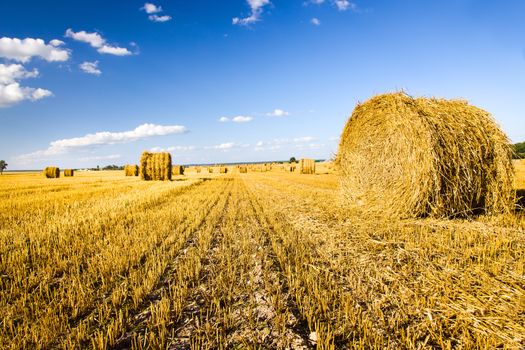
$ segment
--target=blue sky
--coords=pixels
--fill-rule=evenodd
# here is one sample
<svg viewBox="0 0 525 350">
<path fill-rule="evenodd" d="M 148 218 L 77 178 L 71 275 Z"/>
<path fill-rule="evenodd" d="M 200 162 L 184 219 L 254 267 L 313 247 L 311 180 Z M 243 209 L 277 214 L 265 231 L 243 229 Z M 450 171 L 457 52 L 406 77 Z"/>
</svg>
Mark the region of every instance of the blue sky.
<svg viewBox="0 0 525 350">
<path fill-rule="evenodd" d="M 98 165 L 136 163 L 142 150 L 170 150 L 175 163 L 240 162 L 304 157 L 327 158 L 336 153 L 338 137 L 355 104 L 376 94 L 403 89 L 410 94 L 451 98 L 461 97 L 491 112 L 513 141 L 525 141 L 525 1 L 487 1 L 461 0 L 429 1 L 311 0 L 151 1 L 85 1 L 2 1 L 0 14 L 0 159 L 5 159 L 12 169 L 37 169 L 49 164 L 64 167 L 90 167 Z"/>
</svg>

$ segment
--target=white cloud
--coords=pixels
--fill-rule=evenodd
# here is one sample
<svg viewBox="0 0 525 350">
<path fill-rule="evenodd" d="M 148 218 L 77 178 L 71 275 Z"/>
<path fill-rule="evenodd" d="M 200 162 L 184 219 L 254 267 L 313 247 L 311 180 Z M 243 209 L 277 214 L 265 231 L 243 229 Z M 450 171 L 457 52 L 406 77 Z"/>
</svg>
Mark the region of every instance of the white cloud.
<svg viewBox="0 0 525 350">
<path fill-rule="evenodd" d="M 0 108 L 10 106 L 25 100 L 35 101 L 52 95 L 51 91 L 39 88 L 22 87 L 18 82 L 18 80 L 37 77 L 39 74 L 38 70 L 27 71 L 21 64 L 9 64 L 11 65 L 0 64 Z"/>
<path fill-rule="evenodd" d="M 319 26 L 321 23 L 321 21 L 317 18 L 313 17 L 315 18 L 312 18 L 310 22 L 315 26 Z"/>
<path fill-rule="evenodd" d="M 55 47 L 57 47 L 61 46 L 65 44 L 63 41 L 56 39 L 54 39 L 50 41 L 49 44 Z"/>
<path fill-rule="evenodd" d="M 334 0 L 334 5 L 339 9 L 337 10 L 344 11 L 348 9 L 355 10 L 357 9 L 357 5 L 354 3 L 348 0 Z"/>
<path fill-rule="evenodd" d="M 179 125 L 168 125 L 142 124 L 133 130 L 121 132 L 110 132 L 106 131 L 89 134 L 81 137 L 52 141 L 47 149 L 38 151 L 31 153 L 18 156 L 16 159 L 20 161 L 31 161 L 54 155 L 65 154 L 75 150 L 95 146 L 127 143 L 155 136 L 162 136 L 172 134 L 178 134 L 187 132 L 186 127 Z"/>
<path fill-rule="evenodd" d="M 293 141 L 295 143 L 306 143 L 311 142 L 316 140 L 316 138 L 311 136 L 306 136 L 302 137 L 294 138 Z"/>
<path fill-rule="evenodd" d="M 240 115 L 232 118 L 231 120 L 236 123 L 242 123 L 249 122 L 253 120 L 253 117 L 249 116 L 244 116 Z"/>
<path fill-rule="evenodd" d="M 3 37 L 0 40 L 0 57 L 6 58 L 8 59 L 25 63 L 29 61 L 34 57 L 39 57 L 49 62 L 56 61 L 67 61 L 69 58 L 69 51 L 65 49 L 59 48 L 50 44 L 46 44 L 44 40 L 40 39 L 27 38 L 23 39 Z M 55 43 L 57 43 L 53 40 L 51 41 Z"/>
<path fill-rule="evenodd" d="M 98 65 L 98 61 L 90 62 L 86 61 L 79 65 L 80 69 L 86 73 L 99 76 L 102 72 L 99 70 Z"/>
<path fill-rule="evenodd" d="M 260 20 L 260 17 L 262 13 L 264 6 L 268 5 L 271 2 L 268 0 L 247 0 L 248 4 L 250 7 L 251 12 L 250 16 L 243 18 L 236 17 L 231 20 L 234 25 L 248 25 L 256 22 Z"/>
<path fill-rule="evenodd" d="M 169 21 L 173 18 L 171 16 L 167 15 L 161 15 L 163 16 L 155 15 L 149 15 L 148 18 L 151 21 L 156 22 L 160 22 L 160 23 Z"/>
<path fill-rule="evenodd" d="M 227 143 L 222 143 L 218 145 L 213 146 L 212 148 L 217 149 L 223 150 L 227 150 L 232 148 L 236 146 L 237 145 L 233 142 L 225 142 Z"/>
<path fill-rule="evenodd" d="M 304 136 L 290 139 L 286 138 L 280 139 L 275 139 L 268 141 L 260 141 L 255 144 L 254 151 L 261 151 L 268 150 L 273 151 L 281 149 L 286 146 L 290 147 L 294 146 L 298 148 L 303 148 L 307 144 L 312 142 L 316 140 L 316 138 L 311 136 Z"/>
<path fill-rule="evenodd" d="M 196 147 L 194 146 L 171 146 L 166 148 L 158 147 L 154 147 L 149 150 L 152 152 L 178 152 L 176 151 L 183 152 L 192 151 L 196 149 Z"/>
<path fill-rule="evenodd" d="M 162 8 L 161 6 L 157 6 L 151 3 L 145 3 L 143 7 L 141 9 L 145 11 L 148 14 L 152 14 L 162 12 Z"/>
<path fill-rule="evenodd" d="M 268 115 L 266 116 L 280 117 L 289 116 L 290 114 L 290 113 L 285 111 L 281 109 L 275 109 L 271 112 L 266 114 Z"/>
<path fill-rule="evenodd" d="M 125 56 L 130 55 L 133 53 L 126 48 L 118 47 L 108 45 L 104 45 L 96 51 L 100 53 L 105 54 L 109 54 L 119 56 Z"/>
<path fill-rule="evenodd" d="M 72 29 L 68 28 L 66 31 L 65 36 L 74 40 L 82 42 L 87 43 L 94 48 L 96 48 L 99 53 L 106 54 L 121 56 L 131 55 L 132 53 L 126 48 L 110 45 L 106 44 L 106 40 L 98 33 L 94 32 L 90 33 L 85 31 L 74 32 Z"/>
<path fill-rule="evenodd" d="M 254 118 L 251 116 L 246 116 L 240 115 L 231 118 L 225 117 L 224 116 L 219 118 L 219 121 L 224 123 L 225 122 L 229 122 L 231 121 L 237 123 L 244 123 L 252 121 Z"/>
<path fill-rule="evenodd" d="M 120 154 L 112 154 L 114 155 L 98 156 L 91 156 L 78 158 L 79 161 L 84 161 L 84 162 L 88 161 L 99 160 L 105 160 L 118 159 L 122 157 Z"/>
</svg>

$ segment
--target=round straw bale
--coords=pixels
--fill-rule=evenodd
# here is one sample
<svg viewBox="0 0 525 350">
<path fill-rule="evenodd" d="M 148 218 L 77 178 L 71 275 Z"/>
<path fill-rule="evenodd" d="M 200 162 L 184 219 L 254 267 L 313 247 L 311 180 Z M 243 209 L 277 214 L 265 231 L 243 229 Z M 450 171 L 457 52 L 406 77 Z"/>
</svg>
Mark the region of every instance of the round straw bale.
<svg viewBox="0 0 525 350">
<path fill-rule="evenodd" d="M 59 178 L 60 176 L 60 169 L 57 167 L 46 167 L 43 172 L 45 177 L 48 178 Z"/>
<path fill-rule="evenodd" d="M 162 181 L 171 180 L 172 172 L 171 156 L 168 152 L 157 153 L 153 153 L 145 151 L 142 154 L 140 161 L 140 168 L 139 172 L 142 180 L 158 180 Z"/>
<path fill-rule="evenodd" d="M 347 122 L 341 137 L 336 163 L 340 173 L 342 195 L 346 203 L 376 214 L 400 217 L 462 217 L 474 214 L 508 212 L 512 206 L 513 200 L 512 190 L 513 176 L 510 144 L 508 139 L 488 112 L 473 106 L 462 100 L 450 100 L 431 98 L 413 98 L 402 92 L 376 96 L 357 106 Z"/>
<path fill-rule="evenodd" d="M 64 169 L 64 176 L 67 177 L 73 177 L 74 175 L 74 170 L 72 169 Z"/>
</svg>

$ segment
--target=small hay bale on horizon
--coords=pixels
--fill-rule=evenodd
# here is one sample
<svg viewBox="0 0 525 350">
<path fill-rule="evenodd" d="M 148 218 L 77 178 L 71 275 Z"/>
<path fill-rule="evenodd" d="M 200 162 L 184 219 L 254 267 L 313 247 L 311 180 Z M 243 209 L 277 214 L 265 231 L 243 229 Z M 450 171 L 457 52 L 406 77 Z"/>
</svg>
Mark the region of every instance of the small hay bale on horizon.
<svg viewBox="0 0 525 350">
<path fill-rule="evenodd" d="M 239 166 L 239 173 L 245 173 L 249 172 L 246 170 L 248 170 L 247 166 Z"/>
<path fill-rule="evenodd" d="M 73 177 L 74 175 L 74 170 L 72 169 L 64 169 L 64 176 L 67 177 Z"/>
<path fill-rule="evenodd" d="M 315 174 L 315 160 L 311 159 L 304 158 L 300 160 L 299 164 L 300 174 Z"/>
<path fill-rule="evenodd" d="M 60 176 L 60 169 L 57 167 L 46 167 L 43 171 L 44 176 L 47 178 L 59 178 Z"/>
<path fill-rule="evenodd" d="M 185 171 L 184 167 L 181 165 L 173 165 L 172 168 L 172 174 L 176 176 L 179 175 L 184 175 L 184 171 Z"/>
<path fill-rule="evenodd" d="M 462 100 L 450 100 L 431 98 L 414 98 L 401 92 L 376 96 L 356 106 L 342 133 L 336 161 L 340 176 L 341 192 L 344 202 L 372 214 L 391 217 L 409 218 L 426 217 L 467 217 L 474 214 L 493 214 L 509 212 L 513 206 L 514 199 L 512 191 L 513 170 L 509 140 L 489 113 Z"/>
<path fill-rule="evenodd" d="M 226 174 L 228 172 L 228 168 L 223 166 L 219 167 L 219 173 L 224 174 Z"/>
<path fill-rule="evenodd" d="M 166 152 L 153 153 L 146 151 L 142 153 L 140 161 L 140 167 L 139 172 L 142 179 L 148 181 L 152 180 L 159 181 L 166 181 L 171 180 L 172 174 L 171 154 Z"/>
<path fill-rule="evenodd" d="M 124 169 L 125 175 L 126 176 L 138 176 L 139 174 L 139 166 L 137 165 L 127 164 L 129 165 L 125 165 Z"/>
</svg>

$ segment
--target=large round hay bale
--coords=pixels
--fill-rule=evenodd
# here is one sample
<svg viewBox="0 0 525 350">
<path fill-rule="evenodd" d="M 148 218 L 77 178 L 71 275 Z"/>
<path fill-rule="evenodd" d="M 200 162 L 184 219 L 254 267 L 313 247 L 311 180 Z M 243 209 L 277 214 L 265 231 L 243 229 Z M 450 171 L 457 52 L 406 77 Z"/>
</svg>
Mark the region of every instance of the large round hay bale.
<svg viewBox="0 0 525 350">
<path fill-rule="evenodd" d="M 74 170 L 72 169 L 64 169 L 64 176 L 67 177 L 73 177 L 74 175 Z"/>
<path fill-rule="evenodd" d="M 60 176 L 60 169 L 57 167 L 46 167 L 43 172 L 44 176 L 47 178 L 59 178 Z"/>
<path fill-rule="evenodd" d="M 166 152 L 157 153 L 153 153 L 145 151 L 142 154 L 140 161 L 140 167 L 139 172 L 142 180 L 157 180 L 164 181 L 171 180 L 172 172 L 171 155 Z"/>
<path fill-rule="evenodd" d="M 345 127 L 341 137 L 336 162 L 340 172 L 343 199 L 351 206 L 356 206 L 369 212 L 399 217 L 453 217 L 484 213 L 498 213 L 510 211 L 513 200 L 512 190 L 513 172 L 509 140 L 488 112 L 473 106 L 462 100 L 449 100 L 430 98 L 413 98 L 402 92 L 376 96 L 356 107 Z"/>
<path fill-rule="evenodd" d="M 139 168 L 137 165 L 133 165 L 127 164 L 129 165 L 125 165 L 124 169 L 125 173 L 125 176 L 138 176 L 139 174 Z"/>
<path fill-rule="evenodd" d="M 302 158 L 299 163 L 300 173 L 303 174 L 315 174 L 315 160 L 312 159 Z"/>
</svg>

